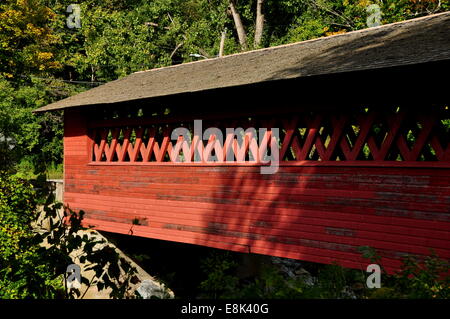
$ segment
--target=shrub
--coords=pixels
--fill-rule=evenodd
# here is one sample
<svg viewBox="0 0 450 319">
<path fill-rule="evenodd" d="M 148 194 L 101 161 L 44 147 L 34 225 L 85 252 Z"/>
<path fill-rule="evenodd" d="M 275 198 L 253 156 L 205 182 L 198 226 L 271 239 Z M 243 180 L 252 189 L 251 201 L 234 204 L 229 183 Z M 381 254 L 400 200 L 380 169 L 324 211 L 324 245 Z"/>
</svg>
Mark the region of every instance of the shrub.
<svg viewBox="0 0 450 319">
<path fill-rule="evenodd" d="M 401 271 L 393 275 L 391 288 L 398 298 L 427 299 L 442 299 L 450 297 L 450 278 L 449 274 L 450 270 L 449 262 L 440 258 L 432 251 L 431 255 L 422 260 L 415 256 L 406 256 L 403 260 Z"/>
<path fill-rule="evenodd" d="M 360 248 L 364 258 L 368 258 L 373 263 L 380 264 L 383 273 L 382 282 L 382 288 L 370 290 L 366 293 L 368 298 L 381 298 L 386 299 L 391 298 L 414 299 L 441 299 L 450 297 L 450 261 L 439 258 L 433 250 L 430 251 L 430 255 L 423 258 L 412 255 L 406 255 L 402 260 L 402 264 L 399 271 L 392 275 L 388 275 L 381 265 L 381 258 L 374 248 L 365 246 Z"/>
<path fill-rule="evenodd" d="M 31 227 L 33 223 L 37 226 L 38 217 L 37 210 L 37 202 L 38 194 L 30 183 L 15 176 L 9 176 L 0 172 L 0 298 L 12 299 L 35 298 L 70 298 L 81 297 L 91 285 L 96 285 L 99 290 L 111 288 L 110 297 L 115 298 L 130 297 L 131 283 L 136 283 L 136 269 L 112 247 L 106 244 L 105 240 L 92 238 L 78 231 L 86 229 L 81 226 L 84 212 L 75 212 L 67 208 L 63 210 L 63 216 L 60 215 L 61 203 L 54 203 L 53 194 L 49 195 L 42 207 L 45 217 L 50 223 L 50 230 L 38 232 Z M 92 270 L 97 275 L 90 281 L 82 275 L 81 282 L 86 285 L 84 293 L 79 289 L 73 288 L 69 290 L 65 285 L 68 275 L 66 271 L 68 266 L 74 263 L 72 256 L 76 250 L 80 263 L 85 265 L 85 271 Z"/>
<path fill-rule="evenodd" d="M 31 223 L 35 218 L 36 205 L 35 192 L 31 184 L 19 178 L 0 174 L 0 298 L 53 298 L 61 293 L 62 285 L 61 278 L 51 272 L 47 262 L 41 258 L 39 253 L 40 247 L 32 230 Z"/>
<path fill-rule="evenodd" d="M 203 291 L 204 296 L 208 298 L 231 298 L 235 297 L 236 290 L 238 286 L 238 278 L 233 274 L 237 265 L 236 261 L 233 259 L 231 254 L 227 252 L 213 252 L 210 256 L 201 261 L 201 268 L 206 275 L 207 273 L 207 278 L 200 283 L 200 287 Z"/>
</svg>

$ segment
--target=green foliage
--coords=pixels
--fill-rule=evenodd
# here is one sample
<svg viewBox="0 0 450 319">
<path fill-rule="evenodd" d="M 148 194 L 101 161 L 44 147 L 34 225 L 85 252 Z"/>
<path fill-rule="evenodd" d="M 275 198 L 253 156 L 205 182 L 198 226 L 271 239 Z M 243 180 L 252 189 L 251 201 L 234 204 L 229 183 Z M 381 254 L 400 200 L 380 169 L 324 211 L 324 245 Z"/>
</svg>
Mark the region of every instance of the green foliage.
<svg viewBox="0 0 450 319">
<path fill-rule="evenodd" d="M 433 250 L 429 256 L 421 259 L 413 255 L 407 255 L 403 257 L 401 266 L 399 271 L 394 274 L 387 274 L 382 265 L 382 261 L 381 257 L 375 249 L 367 246 L 359 247 L 359 250 L 363 254 L 363 258 L 369 259 L 371 263 L 375 263 L 381 266 L 382 272 L 382 287 L 378 289 L 367 290 L 367 296 L 370 298 L 399 298 L 422 299 L 447 298 L 450 296 L 450 261 L 439 258 Z"/>
<path fill-rule="evenodd" d="M 36 217 L 35 211 L 36 207 L 35 192 L 32 185 L 27 182 L 16 177 L 8 177 L 1 173 L 0 178 L 0 298 L 53 298 L 62 293 L 62 280 L 48 268 L 49 264 L 39 253 L 40 248 L 35 241 L 35 235 L 32 230 L 31 223 Z"/>
<path fill-rule="evenodd" d="M 444 261 L 434 254 L 425 258 L 425 261 L 421 262 L 416 258 L 412 256 L 407 256 L 403 262 L 403 268 L 400 274 L 396 274 L 396 282 L 395 286 L 402 296 L 406 296 L 409 298 L 450 298 L 450 277 L 448 276 L 450 269 L 449 261 Z"/>
<path fill-rule="evenodd" d="M 20 240 L 27 237 L 31 230 L 30 223 L 33 217 L 32 215 L 36 207 L 36 204 L 33 197 L 35 193 L 32 186 L 24 181 L 17 178 L 5 176 L 2 174 L 0 177 L 0 200 L 1 214 L 0 218 L 2 230 L 1 234 L 2 238 L 0 242 L 0 256 L 6 258 L 10 258 L 14 253 L 10 250 L 14 248 L 19 248 Z"/>
<path fill-rule="evenodd" d="M 55 17 L 54 11 L 43 5 L 42 0 L 4 0 L 0 5 L 0 77 L 12 78 L 17 79 L 30 73 L 40 73 L 58 69 L 62 66 L 55 58 L 55 53 L 56 47 L 60 40 L 58 36 L 54 34 L 50 26 L 51 22 Z"/>
<path fill-rule="evenodd" d="M 307 278 L 302 275 L 287 275 L 278 265 L 271 263 L 264 263 L 258 275 L 244 280 L 238 278 L 237 273 L 238 260 L 236 255 L 229 253 L 220 253 L 216 252 L 202 262 L 202 269 L 206 276 L 205 280 L 201 282 L 201 297 L 213 298 L 272 299 L 344 299 L 350 298 L 375 299 L 406 298 L 410 299 L 437 298 L 450 298 L 450 263 L 433 254 L 422 260 L 412 256 L 404 257 L 400 271 L 394 274 L 387 274 L 382 267 L 381 288 L 373 289 L 366 288 L 366 279 L 369 274 L 361 270 L 345 268 L 337 264 L 325 265 L 301 262 L 304 268 L 303 272 L 307 269 Z M 381 258 L 375 249 L 366 246 L 359 248 L 364 257 L 381 266 Z"/>
<path fill-rule="evenodd" d="M 201 297 L 220 299 L 234 298 L 245 299 L 285 299 L 340 298 L 349 298 L 350 296 L 345 294 L 345 288 L 350 285 L 363 279 L 363 274 L 359 271 L 349 269 L 345 269 L 336 265 L 320 265 L 318 277 L 314 283 L 308 283 L 304 276 L 290 277 L 283 273 L 279 267 L 271 263 L 263 263 L 260 273 L 252 278 L 245 279 L 239 279 L 236 274 L 237 272 L 238 261 L 237 256 L 227 252 L 213 252 L 211 256 L 202 261 L 202 269 L 206 276 L 205 280 L 200 283 L 201 292 Z"/>
<path fill-rule="evenodd" d="M 22 171 L 22 175 L 31 176 L 50 170 L 62 162 L 63 146 L 62 142 L 63 132 L 63 121 L 61 112 L 38 114 L 31 113 L 35 109 L 50 103 L 56 99 L 70 95 L 79 90 L 60 82 L 43 80 L 34 77 L 27 85 L 23 84 L 17 87 L 11 82 L 0 78 L 0 169 L 17 170 Z M 24 167 L 30 170 L 24 173 Z"/>
<path fill-rule="evenodd" d="M 254 280 L 244 284 L 238 293 L 239 298 L 250 299 L 258 298 L 269 299 L 295 299 L 302 298 L 306 288 L 306 285 L 301 280 L 295 279 L 286 279 L 277 268 L 272 265 L 265 264 L 262 268 L 260 276 L 256 277 Z"/>
<path fill-rule="evenodd" d="M 93 238 L 79 231 L 86 230 L 81 224 L 84 212 L 77 213 L 67 208 L 61 213 L 62 204 L 53 202 L 53 196 L 49 196 L 43 207 L 44 216 L 37 215 L 37 194 L 31 184 L 17 177 L 0 174 L 0 298 L 16 299 L 33 298 L 68 298 L 83 297 L 88 288 L 93 285 L 97 286 L 99 290 L 110 289 L 110 298 L 119 298 L 130 297 L 131 283 L 136 281 L 137 270 L 113 248 L 102 239 Z M 84 271 L 92 270 L 96 275 L 90 282 L 84 275 L 81 279 L 86 291 L 73 288 L 69 290 L 62 287 L 67 278 L 66 270 L 68 265 L 77 262 L 84 265 Z M 40 217 L 49 222 L 50 226 L 48 230 L 39 232 L 32 228 L 32 224 L 39 226 Z M 73 253 L 77 253 L 76 260 Z"/>
<path fill-rule="evenodd" d="M 63 173 L 63 164 L 54 164 L 52 163 L 51 165 L 47 167 L 46 174 L 47 178 L 50 179 L 62 179 L 64 178 Z"/>
<path fill-rule="evenodd" d="M 35 168 L 31 160 L 30 159 L 25 157 L 15 166 L 16 173 L 13 175 L 26 180 L 30 180 L 34 179 L 38 177 L 34 172 Z"/>
<path fill-rule="evenodd" d="M 445 299 L 450 297 L 450 261 L 441 259 L 433 251 L 432 254 L 421 260 L 415 256 L 408 255 L 403 258 L 401 270 L 392 275 L 385 275 L 381 278 L 385 286 L 380 289 L 375 289 L 369 295 L 370 298 L 397 298 L 420 299 Z"/>
<path fill-rule="evenodd" d="M 237 264 L 232 258 L 230 253 L 226 252 L 222 253 L 217 252 L 213 252 L 210 257 L 203 260 L 202 259 L 201 268 L 208 277 L 200 283 L 200 287 L 206 296 L 216 299 L 219 298 L 228 298 L 233 297 L 233 295 L 236 291 L 238 280 L 233 274 L 233 270 L 236 268 Z"/>
<path fill-rule="evenodd" d="M 110 81 L 137 71 L 197 60 L 190 54 L 197 53 L 209 57 L 217 56 L 222 31 L 228 30 L 225 45 L 225 54 L 235 53 L 241 50 L 238 44 L 234 23 L 228 9 L 229 0 L 198 0 L 108 1 L 89 0 L 81 2 L 82 24 L 81 29 L 68 29 L 65 24 L 67 16 L 64 9 L 72 2 L 67 0 L 56 3 L 50 0 L 43 1 L 56 13 L 52 25 L 56 35 L 62 40 L 59 56 L 67 75 L 72 79 L 91 81 Z M 366 10 L 371 3 L 380 5 L 383 16 L 382 23 L 390 23 L 432 12 L 448 10 L 448 0 L 442 1 L 439 7 L 419 7 L 412 1 L 408 0 L 387 2 L 362 0 L 358 1 L 338 0 L 329 1 L 317 0 L 267 0 L 264 9 L 266 22 L 264 30 L 263 43 L 264 47 L 304 40 L 366 28 L 369 14 Z M 253 49 L 252 41 L 256 16 L 256 0 L 236 2 L 237 9 L 242 19 L 249 41 L 249 49 Z"/>
<path fill-rule="evenodd" d="M 369 246 L 360 246 L 359 248 L 358 246 L 358 251 L 361 253 L 363 258 L 368 259 L 369 259 L 371 263 L 376 263 L 380 262 L 381 258 L 382 257 L 378 255 L 377 251 L 373 248 Z"/>
<path fill-rule="evenodd" d="M 409 19 L 431 14 L 441 12 L 448 11 L 450 8 L 450 0 L 440 0 L 442 1 L 434 0 L 425 1 L 409 0 L 388 0 L 386 1 L 378 1 L 379 4 L 383 13 L 383 24 L 395 22 Z"/>
</svg>

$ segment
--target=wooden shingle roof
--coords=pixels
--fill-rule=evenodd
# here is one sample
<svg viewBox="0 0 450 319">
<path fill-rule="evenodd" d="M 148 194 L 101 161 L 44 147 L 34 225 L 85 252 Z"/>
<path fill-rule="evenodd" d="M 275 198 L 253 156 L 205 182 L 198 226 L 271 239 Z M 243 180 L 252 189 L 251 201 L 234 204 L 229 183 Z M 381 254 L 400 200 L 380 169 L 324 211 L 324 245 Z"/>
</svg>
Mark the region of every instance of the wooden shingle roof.
<svg viewBox="0 0 450 319">
<path fill-rule="evenodd" d="M 189 63 L 138 72 L 40 108 L 36 112 L 56 110 L 73 107 L 115 103 L 170 95 L 273 81 L 336 73 L 366 70 L 446 60 L 450 60 L 450 12 L 446 12 L 392 24 L 321 38 L 285 45 L 257 50 Z"/>
</svg>

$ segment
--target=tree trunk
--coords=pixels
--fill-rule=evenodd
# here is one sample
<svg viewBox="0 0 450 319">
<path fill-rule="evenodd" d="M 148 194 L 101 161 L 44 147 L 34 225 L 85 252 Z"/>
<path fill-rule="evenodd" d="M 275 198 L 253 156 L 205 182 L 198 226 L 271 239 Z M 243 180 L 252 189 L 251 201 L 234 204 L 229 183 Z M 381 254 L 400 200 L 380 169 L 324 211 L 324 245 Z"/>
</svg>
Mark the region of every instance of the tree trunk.
<svg viewBox="0 0 450 319">
<path fill-rule="evenodd" d="M 226 34 L 226 30 L 227 32 L 226 28 L 225 28 L 221 35 L 221 38 L 219 50 L 219 57 L 222 57 L 224 54 L 224 49 Z"/>
<path fill-rule="evenodd" d="M 234 0 L 229 0 L 229 4 L 234 21 L 239 41 L 240 44 L 242 49 L 245 50 L 248 48 L 247 45 L 247 38 L 246 34 L 240 15 L 237 11 L 236 7 L 235 6 Z"/>
<path fill-rule="evenodd" d="M 264 25 L 264 15 L 263 10 L 264 0 L 257 0 L 256 17 L 255 35 L 254 40 L 254 46 L 256 47 L 260 46 L 262 38 Z"/>
</svg>

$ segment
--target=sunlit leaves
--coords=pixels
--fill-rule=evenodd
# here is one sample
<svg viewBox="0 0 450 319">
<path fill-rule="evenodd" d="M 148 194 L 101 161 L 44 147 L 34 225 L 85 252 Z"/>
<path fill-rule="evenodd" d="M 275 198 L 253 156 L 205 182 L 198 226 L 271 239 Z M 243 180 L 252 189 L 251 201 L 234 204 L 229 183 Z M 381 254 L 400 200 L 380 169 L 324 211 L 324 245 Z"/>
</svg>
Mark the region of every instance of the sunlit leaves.
<svg viewBox="0 0 450 319">
<path fill-rule="evenodd" d="M 50 27 L 50 23 L 55 19 L 55 14 L 47 7 L 43 6 L 41 0 L 8 0 L 0 5 L 0 76 L 8 78 L 16 78 L 22 76 L 27 73 L 48 71 L 60 69 L 62 65 L 55 58 L 54 53 L 56 46 L 60 41 L 59 37 L 54 33 Z"/>
</svg>

